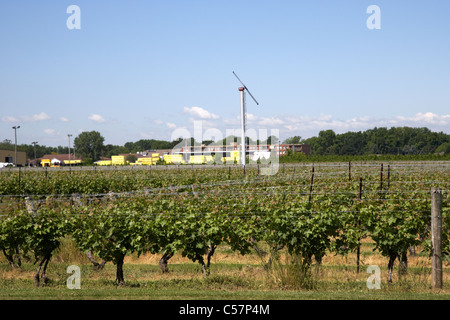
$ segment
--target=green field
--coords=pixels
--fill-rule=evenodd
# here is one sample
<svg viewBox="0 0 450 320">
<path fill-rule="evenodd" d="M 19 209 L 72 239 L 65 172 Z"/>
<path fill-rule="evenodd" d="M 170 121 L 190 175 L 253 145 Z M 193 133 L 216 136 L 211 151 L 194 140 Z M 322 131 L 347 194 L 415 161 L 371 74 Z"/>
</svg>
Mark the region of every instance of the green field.
<svg viewBox="0 0 450 320">
<path fill-rule="evenodd" d="M 450 269 L 448 260 L 444 260 L 443 290 L 431 290 L 431 261 L 428 250 L 429 243 L 430 187 L 443 188 L 444 251 L 448 250 L 448 192 L 450 184 L 450 167 L 448 162 L 388 163 L 358 163 L 329 163 L 280 166 L 276 176 L 261 176 L 256 166 L 243 170 L 238 167 L 175 167 L 154 169 L 80 170 L 70 172 L 61 170 L 21 172 L 20 183 L 17 171 L 2 171 L 1 201 L 0 206 L 2 211 L 0 247 L 17 263 L 17 253 L 21 258 L 21 266 L 12 266 L 3 253 L 0 258 L 0 300 L 109 300 L 113 299 L 124 300 L 318 300 L 448 300 L 450 296 Z M 402 273 L 399 260 L 395 261 L 391 282 L 387 281 L 389 250 L 407 255 L 407 269 Z M 71 264 L 81 268 L 81 289 L 69 289 L 66 282 L 70 275 L 66 270 Z M 367 289 L 368 266 L 378 266 L 381 271 L 381 289 Z M 48 279 L 36 284 L 34 279 L 39 263 L 46 254 L 51 254 L 46 274 Z M 103 270 L 96 270 L 85 254 L 91 248 L 97 261 L 108 260 Z M 169 272 L 163 273 L 158 263 L 163 253 L 174 252 L 168 263 Z M 116 264 L 123 262 L 123 282 L 118 281 Z M 26 204 L 24 196 L 29 196 L 34 206 L 34 214 Z M 356 271 L 358 246 L 360 250 L 360 271 Z M 253 245 L 267 253 L 259 256 Z M 210 267 L 207 261 L 211 246 L 215 248 L 210 255 Z"/>
</svg>

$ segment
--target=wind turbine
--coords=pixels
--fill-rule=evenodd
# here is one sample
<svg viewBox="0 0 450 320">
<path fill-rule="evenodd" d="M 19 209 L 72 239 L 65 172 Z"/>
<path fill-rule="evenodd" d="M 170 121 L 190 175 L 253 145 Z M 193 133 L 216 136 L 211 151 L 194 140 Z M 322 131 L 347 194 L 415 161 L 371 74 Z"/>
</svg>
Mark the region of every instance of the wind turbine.
<svg viewBox="0 0 450 320">
<path fill-rule="evenodd" d="M 253 96 L 245 85 L 240 79 L 234 71 L 232 72 L 242 85 L 244 87 L 239 87 L 240 94 L 241 98 L 241 147 L 242 145 L 241 154 L 241 161 L 243 166 L 245 167 L 246 163 L 246 141 L 245 137 L 246 125 L 246 116 L 245 95 L 245 91 L 247 91 L 256 104 L 259 105 L 259 104 Z"/>
</svg>

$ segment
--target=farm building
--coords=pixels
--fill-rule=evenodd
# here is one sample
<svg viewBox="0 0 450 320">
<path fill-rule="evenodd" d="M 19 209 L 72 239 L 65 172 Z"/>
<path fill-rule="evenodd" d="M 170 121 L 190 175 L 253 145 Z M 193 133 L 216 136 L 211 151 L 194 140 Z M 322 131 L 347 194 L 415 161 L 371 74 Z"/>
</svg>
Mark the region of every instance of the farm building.
<svg viewBox="0 0 450 320">
<path fill-rule="evenodd" d="M 277 152 L 279 156 L 282 156 L 287 154 L 288 150 L 290 150 L 293 152 L 301 152 L 305 154 L 305 155 L 309 155 L 310 153 L 310 145 L 300 144 L 280 144 L 278 145 L 274 145 L 272 149 L 272 150 Z"/>
<path fill-rule="evenodd" d="M 76 165 L 80 165 L 82 161 L 82 158 L 78 157 L 77 157 L 73 154 L 61 154 L 52 154 L 48 155 L 44 155 L 43 157 L 36 159 L 37 164 L 38 162 L 42 166 L 49 166 L 53 167 L 55 166 Z"/>
<path fill-rule="evenodd" d="M 14 158 L 15 156 L 15 151 L 13 150 L 0 150 L 0 163 L 12 163 L 10 164 L 16 163 L 16 165 L 21 166 L 25 166 L 26 162 L 26 153 L 21 151 L 17 151 L 17 160 L 16 162 Z"/>
<path fill-rule="evenodd" d="M 158 153 L 138 152 L 140 153 L 131 153 L 115 155 L 110 158 L 103 158 L 100 160 L 95 162 L 96 165 L 102 166 L 106 166 L 137 165 L 154 165 L 163 158 Z M 130 160 L 130 156 L 134 157 L 136 160 Z"/>
<path fill-rule="evenodd" d="M 239 161 L 241 149 L 241 145 L 234 142 L 229 145 L 212 145 L 190 146 L 183 146 L 180 150 L 174 151 L 174 154 L 180 154 L 187 163 L 192 156 L 211 155 L 217 157 L 218 155 L 227 162 L 232 161 Z M 288 150 L 292 150 L 292 152 L 301 152 L 306 155 L 310 155 L 310 146 L 303 144 L 281 144 L 277 145 L 246 145 L 246 154 L 252 159 L 263 154 L 276 152 L 279 157 L 287 154 Z M 195 158 L 194 162 L 198 162 L 198 158 Z"/>
</svg>

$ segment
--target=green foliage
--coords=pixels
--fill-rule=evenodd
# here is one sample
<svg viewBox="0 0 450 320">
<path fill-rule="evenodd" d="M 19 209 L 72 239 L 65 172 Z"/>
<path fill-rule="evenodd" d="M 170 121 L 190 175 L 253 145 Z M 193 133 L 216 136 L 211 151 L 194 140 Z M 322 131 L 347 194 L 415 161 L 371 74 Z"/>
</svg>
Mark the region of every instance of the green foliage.
<svg viewBox="0 0 450 320">
<path fill-rule="evenodd" d="M 77 150 L 77 154 L 82 156 L 84 158 L 90 158 L 94 161 L 98 161 L 104 150 L 104 137 L 102 137 L 100 133 L 96 131 L 92 131 L 88 132 L 87 131 L 79 134 L 74 140 L 74 146 Z"/>
<path fill-rule="evenodd" d="M 302 265 L 305 277 L 314 257 L 318 262 L 327 254 L 347 254 L 360 246 L 361 238 L 370 237 L 375 241 L 375 249 L 387 256 L 404 253 L 411 246 L 423 245 L 428 248 L 430 212 L 429 187 L 437 181 L 445 191 L 449 186 L 449 172 L 445 166 L 393 168 L 388 186 L 385 180 L 380 190 L 379 165 L 365 164 L 353 169 L 363 178 L 363 193 L 359 194 L 359 181 L 349 181 L 347 173 L 338 166 L 326 166 L 317 168 L 311 196 L 309 192 L 310 168 L 299 166 L 294 175 L 292 171 L 268 177 L 255 176 L 250 167 L 244 176 L 234 171 L 230 172 L 222 168 L 199 170 L 130 170 L 99 172 L 86 171 L 72 172 L 56 171 L 45 177 L 44 172 L 31 172 L 22 177 L 21 188 L 17 188 L 17 176 L 12 172 L 3 172 L 0 190 L 1 194 L 35 194 L 34 199 L 39 200 L 36 214 L 24 212 L 23 200 L 17 199 L 17 205 L 8 207 L 0 221 L 0 246 L 9 256 L 30 253 L 37 257 L 50 254 L 59 247 L 62 236 L 69 235 L 83 252 L 93 251 L 101 259 L 118 264 L 127 255 L 147 252 L 165 254 L 178 252 L 195 262 L 199 262 L 209 273 L 209 261 L 217 246 L 226 245 L 243 255 L 250 253 L 255 242 L 264 242 L 275 252 L 281 246 L 290 256 L 303 259 L 296 265 Z M 448 195 L 444 195 L 444 252 L 450 252 Z M 80 201 L 76 202 L 70 197 L 58 196 L 81 193 Z M 134 191 L 122 196 L 107 194 L 111 192 Z"/>
<path fill-rule="evenodd" d="M 124 256 L 135 252 L 141 254 L 146 246 L 151 242 L 151 237 L 148 232 L 149 226 L 140 212 L 135 211 L 123 208 L 119 205 L 115 205 L 107 208 L 101 208 L 97 210 L 88 212 L 82 212 L 75 214 L 71 221 L 72 225 L 72 235 L 78 247 L 83 251 L 87 252 L 93 250 L 97 256 L 106 261 L 110 261 L 116 264 Z"/>
<path fill-rule="evenodd" d="M 17 213 L 8 215 L 8 216 L 0 221 L 0 248 L 9 259 L 11 264 L 18 263 L 13 260 L 13 256 L 25 256 L 28 252 L 28 245 L 29 241 L 27 241 L 28 232 L 32 225 L 32 219 L 29 213 L 21 211 Z"/>
<path fill-rule="evenodd" d="M 49 208 L 45 210 L 40 210 L 37 215 L 21 212 L 18 216 L 28 215 L 28 219 L 25 219 L 26 224 L 23 226 L 26 233 L 26 242 L 28 250 L 32 252 L 36 260 L 44 256 L 49 255 L 60 246 L 61 239 L 66 233 L 69 227 L 68 223 L 61 210 Z"/>
<path fill-rule="evenodd" d="M 127 161 L 130 163 L 135 163 L 137 159 L 137 156 L 130 154 L 131 155 L 127 155 L 125 159 Z"/>
<path fill-rule="evenodd" d="M 319 132 L 318 137 L 314 137 L 304 140 L 303 143 L 311 145 L 312 155 L 369 155 L 373 154 L 382 155 L 417 155 L 432 154 L 439 151 L 436 149 L 443 144 L 450 143 L 450 135 L 440 132 L 432 132 L 426 128 L 393 127 L 389 129 L 385 128 L 376 128 L 360 132 L 349 132 L 341 134 L 335 134 L 333 130 L 325 130 Z M 443 149 L 447 150 L 444 145 Z"/>
<path fill-rule="evenodd" d="M 450 142 L 444 142 L 446 143 L 442 143 L 435 151 L 437 153 L 450 154 Z"/>
<path fill-rule="evenodd" d="M 282 142 L 284 143 L 282 144 L 300 144 L 302 140 L 300 136 L 296 136 L 288 138 Z"/>
</svg>

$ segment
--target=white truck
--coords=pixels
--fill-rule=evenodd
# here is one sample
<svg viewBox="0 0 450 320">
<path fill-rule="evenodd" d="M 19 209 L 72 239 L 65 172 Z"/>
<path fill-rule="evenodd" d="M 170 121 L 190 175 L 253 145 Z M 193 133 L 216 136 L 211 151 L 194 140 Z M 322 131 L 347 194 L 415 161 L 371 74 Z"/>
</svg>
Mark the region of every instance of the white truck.
<svg viewBox="0 0 450 320">
<path fill-rule="evenodd" d="M 271 154 L 270 151 L 256 151 L 253 155 L 253 161 L 262 160 L 266 160 L 270 159 Z"/>
<path fill-rule="evenodd" d="M 14 166 L 12 163 L 4 162 L 0 162 L 0 168 L 8 167 L 11 166 L 11 167 Z"/>
</svg>

